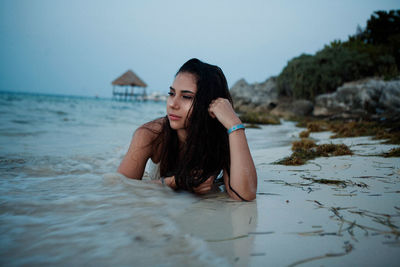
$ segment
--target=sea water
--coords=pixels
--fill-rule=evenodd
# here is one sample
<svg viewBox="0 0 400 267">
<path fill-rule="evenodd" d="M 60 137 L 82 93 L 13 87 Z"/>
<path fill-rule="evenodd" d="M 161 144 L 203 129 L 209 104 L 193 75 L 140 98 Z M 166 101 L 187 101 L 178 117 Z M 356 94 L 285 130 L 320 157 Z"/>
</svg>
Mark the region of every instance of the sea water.
<svg viewBox="0 0 400 267">
<path fill-rule="evenodd" d="M 165 102 L 130 102 L 62 96 L 0 93 L 0 266 L 39 265 L 97 265 L 136 266 L 217 265 L 227 263 L 208 249 L 204 241 L 181 232 L 170 218 L 182 212 L 193 202 L 198 201 L 194 196 L 184 193 L 178 194 L 162 186 L 124 178 L 115 172 L 128 148 L 132 135 L 137 127 L 148 121 L 165 115 Z"/>
</svg>

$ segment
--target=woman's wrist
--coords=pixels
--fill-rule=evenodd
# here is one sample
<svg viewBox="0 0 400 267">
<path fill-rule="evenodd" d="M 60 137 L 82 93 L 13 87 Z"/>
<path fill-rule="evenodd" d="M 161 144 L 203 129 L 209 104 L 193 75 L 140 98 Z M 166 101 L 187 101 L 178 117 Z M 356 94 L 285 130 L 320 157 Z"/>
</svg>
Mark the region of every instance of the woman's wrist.
<svg viewBox="0 0 400 267">
<path fill-rule="evenodd" d="M 237 124 L 233 126 L 227 130 L 228 135 L 231 134 L 231 133 L 241 129 L 243 129 L 244 131 L 245 127 L 242 123 L 239 124 Z"/>
<path fill-rule="evenodd" d="M 230 122 L 225 126 L 227 130 L 228 130 L 235 126 L 236 125 L 242 124 L 242 122 L 238 117 Z"/>
</svg>

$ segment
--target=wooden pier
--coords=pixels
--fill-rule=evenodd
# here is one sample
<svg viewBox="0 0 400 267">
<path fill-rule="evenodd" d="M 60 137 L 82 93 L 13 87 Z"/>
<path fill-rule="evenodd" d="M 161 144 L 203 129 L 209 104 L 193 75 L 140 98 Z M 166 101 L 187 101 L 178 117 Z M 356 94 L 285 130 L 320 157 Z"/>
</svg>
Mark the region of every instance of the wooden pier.
<svg viewBox="0 0 400 267">
<path fill-rule="evenodd" d="M 147 95 L 146 94 L 146 90 L 147 84 L 140 79 L 132 70 L 129 70 L 112 82 L 113 88 L 113 99 L 123 100 L 127 101 L 134 100 L 145 100 Z M 136 89 L 135 91 L 135 87 L 137 87 Z"/>
</svg>

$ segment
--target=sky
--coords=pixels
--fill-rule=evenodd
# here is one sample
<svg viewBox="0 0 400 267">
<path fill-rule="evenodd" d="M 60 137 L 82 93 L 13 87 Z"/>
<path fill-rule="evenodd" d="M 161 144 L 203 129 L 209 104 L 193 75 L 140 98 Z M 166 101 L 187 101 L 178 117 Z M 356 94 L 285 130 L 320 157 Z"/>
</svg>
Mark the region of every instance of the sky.
<svg viewBox="0 0 400 267">
<path fill-rule="evenodd" d="M 148 85 L 147 92 L 167 93 L 176 72 L 183 63 L 194 57 L 222 68 L 230 86 L 243 77 L 249 83 L 261 82 L 280 73 L 289 60 L 304 53 L 313 54 L 334 40 L 345 40 L 356 32 L 357 26 L 365 27 L 366 22 L 374 11 L 400 9 L 400 1 L 396 0 L 200 0 L 182 0 L 109 0 L 0 0 L 0 91 L 31 92 L 70 95 L 112 97 L 112 82 L 130 68 Z"/>
</svg>

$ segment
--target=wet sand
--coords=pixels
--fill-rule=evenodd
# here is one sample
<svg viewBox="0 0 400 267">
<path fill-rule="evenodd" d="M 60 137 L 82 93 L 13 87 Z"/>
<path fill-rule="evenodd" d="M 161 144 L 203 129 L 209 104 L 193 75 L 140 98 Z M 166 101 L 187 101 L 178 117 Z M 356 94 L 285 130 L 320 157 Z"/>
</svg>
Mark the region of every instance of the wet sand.
<svg viewBox="0 0 400 267">
<path fill-rule="evenodd" d="M 225 194 L 208 195 L 191 205 L 181 214 L 174 219 L 181 231 L 196 237 L 205 240 L 210 250 L 218 256 L 225 258 L 232 266 L 295 266 L 303 264 L 307 266 L 348 266 L 352 265 L 373 266 L 396 266 L 400 260 L 400 194 L 400 159 L 375 156 L 398 146 L 381 144 L 382 140 L 373 140 L 368 137 L 329 139 L 330 132 L 312 133 L 310 137 L 316 140 L 318 144 L 331 143 L 343 143 L 349 146 L 353 152 L 353 156 L 324 157 L 313 160 L 302 166 L 285 166 L 272 163 L 291 154 L 291 144 L 263 145 L 262 139 L 268 138 L 265 134 L 279 134 L 286 127 L 293 127 L 294 131 L 288 136 L 287 140 L 295 139 L 302 129 L 289 124 L 277 126 L 273 132 L 265 132 L 266 127 L 261 130 L 251 129 L 246 130 L 258 174 L 258 192 L 256 202 L 242 203 L 230 200 Z"/>
</svg>

